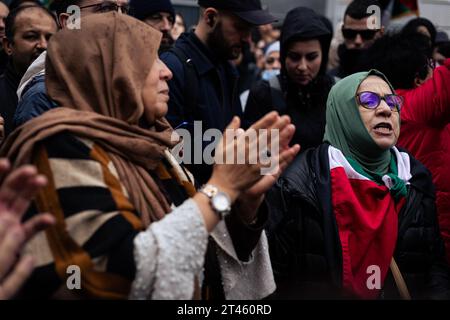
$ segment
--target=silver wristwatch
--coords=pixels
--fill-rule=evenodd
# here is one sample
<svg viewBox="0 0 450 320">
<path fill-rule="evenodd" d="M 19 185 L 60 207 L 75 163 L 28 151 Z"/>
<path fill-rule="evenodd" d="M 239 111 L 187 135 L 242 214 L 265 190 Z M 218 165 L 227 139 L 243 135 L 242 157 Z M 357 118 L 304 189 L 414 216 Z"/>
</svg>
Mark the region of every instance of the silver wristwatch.
<svg viewBox="0 0 450 320">
<path fill-rule="evenodd" d="M 225 193 L 220 191 L 215 185 L 206 184 L 198 191 L 204 194 L 210 199 L 210 203 L 212 208 L 218 215 L 220 219 L 222 219 L 231 212 L 231 201 L 229 196 Z"/>
</svg>

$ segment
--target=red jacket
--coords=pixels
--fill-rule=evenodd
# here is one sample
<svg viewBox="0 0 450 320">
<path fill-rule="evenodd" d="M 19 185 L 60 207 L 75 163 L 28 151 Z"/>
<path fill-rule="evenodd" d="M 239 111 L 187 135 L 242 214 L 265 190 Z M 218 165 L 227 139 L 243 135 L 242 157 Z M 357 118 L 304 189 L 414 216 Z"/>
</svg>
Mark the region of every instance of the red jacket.
<svg viewBox="0 0 450 320">
<path fill-rule="evenodd" d="M 401 114 L 402 125 L 398 144 L 406 149 L 429 169 L 433 176 L 433 181 L 436 187 L 437 205 L 441 233 L 446 245 L 447 260 L 450 261 L 450 59 L 446 59 L 444 65 L 434 69 L 433 77 L 417 88 L 408 90 L 400 89 L 396 93 L 403 96 L 405 101 Z"/>
</svg>

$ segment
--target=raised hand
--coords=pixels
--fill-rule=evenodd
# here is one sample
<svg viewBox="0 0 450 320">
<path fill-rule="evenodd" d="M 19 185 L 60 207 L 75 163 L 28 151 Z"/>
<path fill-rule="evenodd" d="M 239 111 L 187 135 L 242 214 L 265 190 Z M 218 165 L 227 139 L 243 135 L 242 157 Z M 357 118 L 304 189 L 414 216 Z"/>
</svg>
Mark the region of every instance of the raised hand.
<svg viewBox="0 0 450 320">
<path fill-rule="evenodd" d="M 282 172 L 294 158 L 300 149 L 299 144 L 289 148 L 289 143 L 295 131 L 295 126 L 291 125 L 289 116 L 279 116 L 275 111 L 265 116 L 246 131 L 239 128 L 240 122 L 236 117 L 227 129 L 231 129 L 235 134 L 230 136 L 226 134 L 216 149 L 216 159 L 225 160 L 228 153 L 233 152 L 232 163 L 218 164 L 216 163 L 210 183 L 215 184 L 229 194 L 233 201 L 239 197 L 241 204 L 246 203 L 251 204 L 252 210 L 246 210 L 250 217 L 254 214 L 264 195 L 275 182 Z M 238 153 L 245 154 L 245 164 L 237 164 Z M 264 173 L 264 169 L 268 169 L 271 167 L 270 173 Z M 279 148 L 272 148 L 277 144 Z"/>
<path fill-rule="evenodd" d="M 23 223 L 21 221 L 25 212 L 29 206 L 31 201 L 39 189 L 47 183 L 46 177 L 38 174 L 36 169 L 32 166 L 24 166 L 11 172 L 4 180 L 0 187 L 0 299 L 9 299 L 15 295 L 29 276 L 34 268 L 33 258 L 29 256 L 20 256 L 23 246 L 39 231 L 54 223 L 54 218 L 49 214 L 41 214 L 37 215 Z M 8 171 L 10 166 L 8 160 L 2 159 L 0 162 L 0 173 L 2 174 Z"/>
<path fill-rule="evenodd" d="M 279 150 L 278 154 L 271 154 L 271 166 L 273 167 L 269 174 L 265 174 L 261 179 L 250 188 L 241 193 L 240 197 L 238 198 L 240 203 L 240 211 L 239 213 L 243 221 L 250 222 L 254 220 L 258 209 L 264 198 L 265 193 L 273 186 L 279 177 L 296 156 L 300 150 L 300 145 L 295 145 L 289 148 L 289 144 L 295 132 L 295 126 L 291 124 L 289 117 L 285 116 L 280 118 L 279 122 L 269 129 L 276 129 L 279 133 L 277 137 L 279 145 Z"/>
</svg>

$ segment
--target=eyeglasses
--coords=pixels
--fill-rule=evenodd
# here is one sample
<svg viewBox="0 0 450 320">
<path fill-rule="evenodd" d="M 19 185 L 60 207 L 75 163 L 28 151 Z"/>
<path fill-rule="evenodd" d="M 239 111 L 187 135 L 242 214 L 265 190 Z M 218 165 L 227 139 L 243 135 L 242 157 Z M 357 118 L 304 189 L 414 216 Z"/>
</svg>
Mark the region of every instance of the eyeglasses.
<svg viewBox="0 0 450 320">
<path fill-rule="evenodd" d="M 403 97 L 393 94 L 389 94 L 382 96 L 374 92 L 365 91 L 357 94 L 356 96 L 358 104 L 365 108 L 370 109 L 376 109 L 380 104 L 383 99 L 392 111 L 400 112 L 403 104 Z"/>
<path fill-rule="evenodd" d="M 350 40 L 354 40 L 359 33 L 363 40 L 372 40 L 380 29 L 376 29 L 358 30 L 350 29 L 346 28 L 342 28 L 342 33 L 345 39 Z"/>
<path fill-rule="evenodd" d="M 113 11 L 117 11 L 118 13 L 119 9 L 124 14 L 128 14 L 130 10 L 130 6 L 128 5 L 120 5 L 115 2 L 101 2 L 103 3 L 94 4 L 81 7 L 79 8 L 81 9 L 90 8 L 90 7 L 94 8 L 94 12 L 99 13 L 104 13 Z"/>
</svg>

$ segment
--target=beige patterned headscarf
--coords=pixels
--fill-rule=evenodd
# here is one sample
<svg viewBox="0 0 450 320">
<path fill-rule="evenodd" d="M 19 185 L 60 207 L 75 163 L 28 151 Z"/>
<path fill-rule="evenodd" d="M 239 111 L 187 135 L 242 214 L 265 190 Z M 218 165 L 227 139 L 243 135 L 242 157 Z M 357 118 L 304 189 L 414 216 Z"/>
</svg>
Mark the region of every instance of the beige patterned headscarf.
<svg viewBox="0 0 450 320">
<path fill-rule="evenodd" d="M 116 166 L 121 180 L 130 195 L 130 199 L 140 214 L 145 225 L 162 218 L 171 210 L 169 205 L 148 171 L 154 170 L 164 156 L 164 151 L 177 143 L 171 140 L 172 129 L 165 119 L 157 119 L 150 129 L 143 129 L 137 125 L 144 112 L 142 92 L 145 81 L 156 59 L 162 34 L 146 24 L 126 15 L 111 12 L 84 17 L 79 30 L 63 30 L 54 35 L 49 42 L 46 64 L 46 84 L 49 95 L 60 107 L 47 112 L 18 128 L 10 135 L 0 151 L 0 155 L 8 157 L 15 167 L 32 161 L 31 157 L 36 143 L 63 131 L 68 131 L 77 136 L 92 140 L 104 148 Z"/>
</svg>

